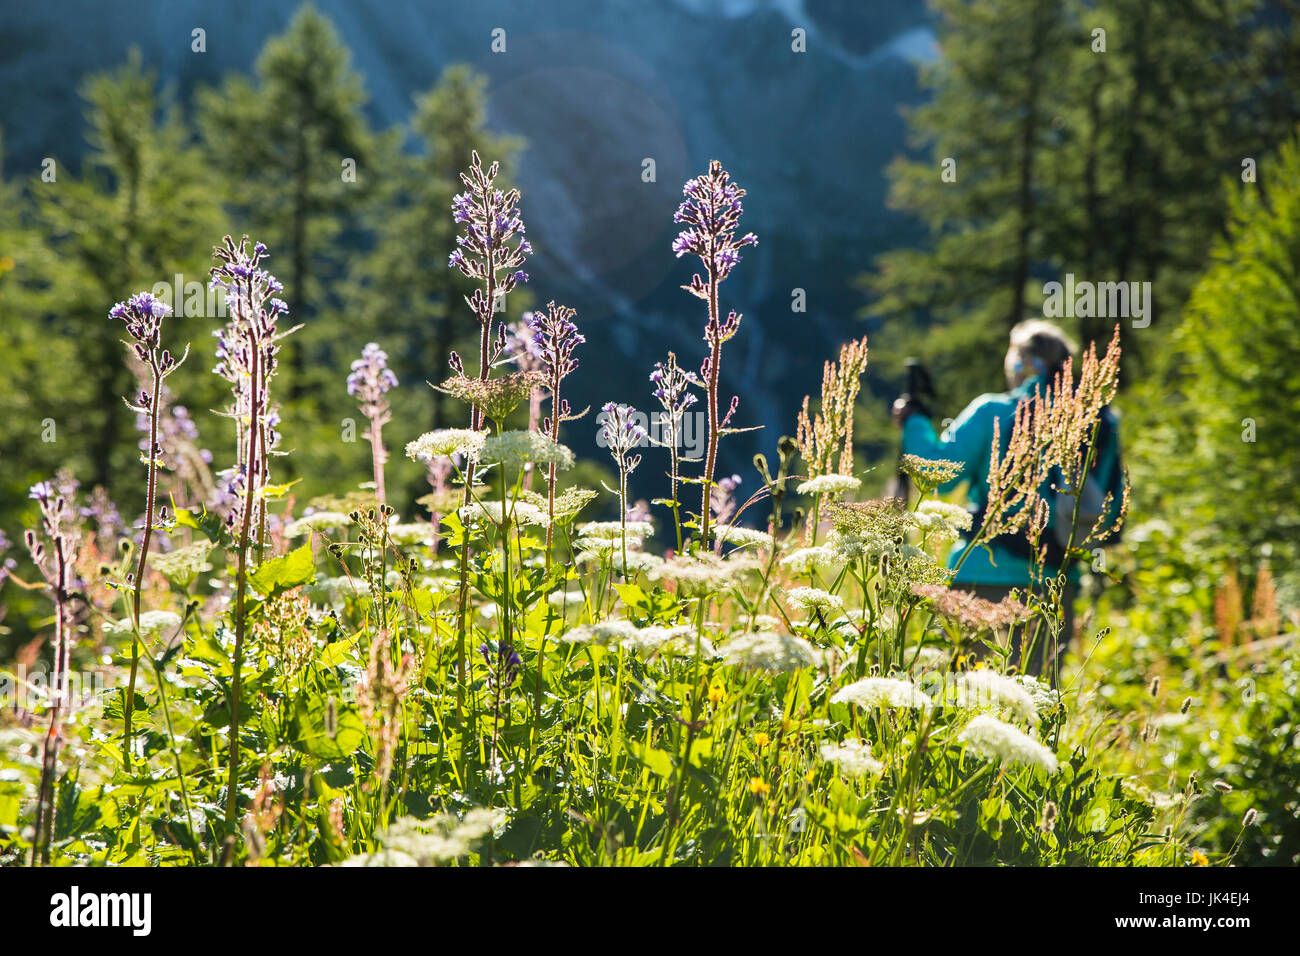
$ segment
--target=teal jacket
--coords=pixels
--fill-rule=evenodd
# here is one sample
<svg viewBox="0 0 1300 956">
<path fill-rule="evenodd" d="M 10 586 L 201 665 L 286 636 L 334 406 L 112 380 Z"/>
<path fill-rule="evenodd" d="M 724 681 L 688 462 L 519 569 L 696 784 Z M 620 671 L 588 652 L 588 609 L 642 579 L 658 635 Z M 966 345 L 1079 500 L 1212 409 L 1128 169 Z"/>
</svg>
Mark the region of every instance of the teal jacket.
<svg viewBox="0 0 1300 956">
<path fill-rule="evenodd" d="M 946 459 L 961 464 L 962 472 L 938 490 L 949 493 L 965 481 L 969 483 L 969 507 L 972 512 L 981 511 L 988 497 L 988 476 L 994 421 L 998 422 L 1002 453 L 1008 448 L 1016 405 L 1030 397 L 1043 380 L 1037 375 L 1009 392 L 984 394 L 973 400 L 940 436 L 927 417 L 919 414 L 910 415 L 903 424 L 902 452 L 928 459 Z M 954 577 L 954 583 L 1011 586 L 1027 586 L 1032 579 L 1028 560 L 995 545 L 975 548 Z M 948 566 L 953 568 L 966 546 L 967 540 L 958 540 L 948 555 Z"/>
</svg>

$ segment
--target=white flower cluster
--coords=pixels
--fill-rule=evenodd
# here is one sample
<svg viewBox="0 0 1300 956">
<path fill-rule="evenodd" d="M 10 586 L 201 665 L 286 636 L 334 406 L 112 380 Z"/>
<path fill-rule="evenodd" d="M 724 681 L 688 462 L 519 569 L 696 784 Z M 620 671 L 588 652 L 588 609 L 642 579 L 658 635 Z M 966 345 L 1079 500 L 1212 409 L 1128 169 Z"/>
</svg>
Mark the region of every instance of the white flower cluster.
<svg viewBox="0 0 1300 956">
<path fill-rule="evenodd" d="M 747 572 L 757 569 L 758 564 L 752 557 L 734 552 L 723 559 L 707 554 L 692 556 L 679 555 L 668 561 L 663 562 L 648 574 L 652 580 L 669 580 L 674 582 L 683 593 L 697 595 L 715 592 L 733 583 Z"/>
<path fill-rule="evenodd" d="M 779 561 L 781 565 L 797 573 L 809 573 L 819 568 L 829 568 L 844 564 L 844 559 L 828 546 L 820 546 L 799 548 L 782 557 Z"/>
<path fill-rule="evenodd" d="M 858 490 L 861 484 L 860 479 L 851 476 L 835 474 L 829 474 L 812 478 L 801 483 L 796 488 L 796 493 L 803 495 L 837 495 Z"/>
<path fill-rule="evenodd" d="M 927 710 L 934 706 L 932 699 L 908 680 L 896 678 L 867 677 L 840 688 L 831 698 L 831 703 L 850 703 L 866 708 L 912 708 Z"/>
<path fill-rule="evenodd" d="M 637 628 L 632 622 L 625 619 L 612 619 L 575 628 L 565 633 L 561 638 L 562 642 L 572 644 L 591 644 L 601 646 L 617 646 L 636 636 Z"/>
<path fill-rule="evenodd" d="M 939 516 L 955 529 L 962 531 L 971 530 L 973 517 L 970 511 L 963 505 L 932 499 L 921 503 L 917 511 L 920 514 Z"/>
<path fill-rule="evenodd" d="M 478 462 L 488 436 L 486 432 L 467 429 L 440 429 L 424 434 L 406 445 L 406 454 L 413 460 L 427 463 L 438 457 L 447 457 L 458 454 L 464 456 L 468 462 Z"/>
<path fill-rule="evenodd" d="M 934 537 L 947 538 L 956 537 L 960 532 L 970 530 L 973 518 L 970 512 L 962 506 L 938 500 L 927 500 L 922 502 L 917 511 L 911 514 L 912 520 L 916 528 L 924 533 Z"/>
<path fill-rule="evenodd" d="M 213 546 L 209 541 L 201 541 L 190 545 L 181 547 L 169 552 L 152 554 L 149 560 L 150 566 L 169 580 L 183 587 L 187 586 L 200 574 L 213 568 L 206 559 Z"/>
<path fill-rule="evenodd" d="M 988 714 L 980 714 L 973 718 L 958 736 L 957 740 L 980 755 L 1004 764 L 1011 763 L 1039 767 L 1050 773 L 1055 773 L 1058 767 L 1056 757 L 1048 748 L 1025 732 Z"/>
<path fill-rule="evenodd" d="M 399 545 L 414 545 L 418 544 L 429 545 L 438 537 L 431 524 L 427 522 L 418 522 L 416 523 L 392 524 L 388 529 L 389 536 L 393 543 Z"/>
<path fill-rule="evenodd" d="M 853 777 L 878 774 L 884 771 L 884 765 L 872 755 L 869 744 L 859 740 L 849 739 L 840 744 L 832 743 L 823 744 L 820 748 L 820 754 L 823 760 L 834 764 L 847 775 Z"/>
<path fill-rule="evenodd" d="M 586 522 L 577 526 L 578 537 L 583 539 L 602 540 L 618 542 L 624 531 L 622 523 L 617 521 L 605 521 L 601 522 Z M 648 521 L 627 521 L 626 526 L 626 532 L 629 542 L 634 538 L 639 540 L 649 536 L 653 531 L 653 524 Z"/>
<path fill-rule="evenodd" d="M 755 631 L 734 638 L 720 649 L 725 656 L 726 663 L 748 667 L 754 667 L 777 672 L 793 671 L 805 667 L 819 665 L 822 661 L 822 654 L 806 640 L 792 635 L 770 631 Z"/>
<path fill-rule="evenodd" d="M 822 610 L 832 612 L 843 610 L 843 602 L 841 598 L 822 589 L 807 587 L 797 587 L 788 591 L 788 597 L 792 605 L 808 610 Z"/>
<path fill-rule="evenodd" d="M 957 701 L 960 706 L 1012 714 L 1031 723 L 1038 723 L 1038 712 L 1032 696 L 1025 686 L 1013 678 L 988 669 L 980 669 L 965 672 L 958 676 L 955 687 Z"/>
<path fill-rule="evenodd" d="M 509 469 L 517 469 L 528 463 L 548 467 L 553 464 L 560 470 L 566 470 L 574 466 L 575 457 L 571 450 L 538 431 L 514 430 L 486 438 L 481 453 L 482 461 L 498 463 Z"/>
<path fill-rule="evenodd" d="M 860 534 L 850 534 L 833 530 L 827 539 L 826 546 L 840 563 L 853 562 L 862 559 L 875 560 L 892 551 L 894 546 L 885 536 L 872 532 Z"/>
<path fill-rule="evenodd" d="M 285 527 L 285 534 L 289 537 L 297 537 L 314 532 L 322 532 L 345 527 L 352 523 L 352 519 L 346 514 L 332 511 L 320 511 L 291 522 Z"/>
<path fill-rule="evenodd" d="M 1061 705 L 1061 693 L 1047 684 L 1030 675 L 1018 675 L 1015 679 L 1029 694 L 1033 702 L 1036 712 L 1040 715 L 1056 711 Z"/>
<path fill-rule="evenodd" d="M 535 525 L 544 527 L 547 523 L 547 515 L 536 506 L 524 501 L 503 504 L 500 500 L 485 501 L 477 500 L 469 505 L 463 506 L 457 511 L 461 519 L 466 524 L 488 521 L 498 525 L 502 524 L 506 516 L 511 516 L 514 524 L 518 526 Z"/>
<path fill-rule="evenodd" d="M 608 647 L 620 647 L 629 651 L 645 654 L 656 652 L 677 655 L 691 655 L 695 653 L 697 642 L 696 629 L 690 625 L 676 625 L 672 626 L 652 625 L 639 628 L 626 619 L 613 619 L 575 628 L 560 637 L 562 642 L 572 644 L 591 644 Z M 701 656 L 708 659 L 717 655 L 714 646 L 707 638 L 700 637 L 698 643 Z"/>
<path fill-rule="evenodd" d="M 762 531 L 740 526 L 731 525 L 716 527 L 715 532 L 716 540 L 738 546 L 753 545 L 763 549 L 770 550 L 773 546 L 773 539 L 771 535 Z"/>
<path fill-rule="evenodd" d="M 426 821 L 408 817 L 400 818 L 378 836 L 383 849 L 376 853 L 354 856 L 343 862 L 342 866 L 433 866 L 455 860 L 468 854 L 475 845 L 490 835 L 506 821 L 505 813 L 499 810 L 472 809 L 459 819 L 450 814 L 442 814 Z"/>
<path fill-rule="evenodd" d="M 182 623 L 182 617 L 175 612 L 162 610 L 151 610 L 140 613 L 139 627 L 140 635 L 145 638 L 160 635 L 170 637 Z M 132 619 L 128 617 L 105 625 L 104 632 L 109 635 L 120 636 L 132 635 L 134 629 Z"/>
</svg>

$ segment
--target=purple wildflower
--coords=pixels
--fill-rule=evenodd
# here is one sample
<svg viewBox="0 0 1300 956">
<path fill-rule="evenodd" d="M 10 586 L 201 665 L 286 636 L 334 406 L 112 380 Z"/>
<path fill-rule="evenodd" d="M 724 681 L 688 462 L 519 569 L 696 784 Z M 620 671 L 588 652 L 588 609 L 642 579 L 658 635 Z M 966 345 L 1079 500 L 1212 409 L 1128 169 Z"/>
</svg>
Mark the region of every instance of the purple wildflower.
<svg viewBox="0 0 1300 956">
<path fill-rule="evenodd" d="M 490 324 L 496 298 L 509 293 L 517 285 L 528 281 L 528 276 L 521 268 L 533 247 L 524 237 L 525 229 L 517 205 L 521 196 L 516 188 L 505 192 L 493 186 L 501 165 L 495 162 L 485 171 L 475 150 L 469 171 L 460 175 L 466 191 L 455 196 L 452 203 L 453 221 L 466 227 L 464 233 L 455 237 L 458 248 L 449 255 L 448 266 L 457 269 L 468 278 L 484 282 L 486 289 L 476 289 L 468 303 L 484 326 Z"/>
<path fill-rule="evenodd" d="M 709 539 L 710 504 L 718 441 L 738 402 L 734 398 L 726 419 L 719 420 L 718 397 L 719 368 L 723 344 L 737 333 L 742 315 L 732 310 L 723 320 L 718 303 L 718 287 L 740 261 L 739 249 L 758 242 L 753 232 L 737 238 L 736 232 L 743 209 L 741 200 L 746 191 L 733 182 L 717 160 L 711 162 L 707 174 L 687 181 L 683 189 L 685 198 L 674 215 L 674 221 L 687 227 L 673 241 L 673 251 L 679 258 L 688 254 L 698 256 L 704 265 L 707 278 L 694 274 L 690 283 L 682 288 L 707 302 L 709 311 L 704 338 L 711 351 L 702 368 L 702 375 L 707 381 L 709 426 L 701 506 L 701 538 L 707 543 Z"/>
<path fill-rule="evenodd" d="M 537 359 L 540 369 L 546 376 L 551 402 L 551 413 L 541 425 L 553 440 L 558 442 L 560 424 L 575 419 L 567 400 L 561 396 L 562 381 L 579 367 L 575 354 L 578 345 L 585 343 L 586 339 L 572 320 L 577 310 L 550 301 L 545 312 L 537 311 L 524 314 L 524 319 L 531 338 L 531 348 Z M 552 463 L 548 473 L 548 515 L 546 560 L 549 568 L 551 546 L 553 535 L 556 468 Z"/>
<path fill-rule="evenodd" d="M 490 669 L 488 684 L 495 689 L 505 690 L 511 687 L 523 665 L 522 659 L 512 645 L 504 642 L 488 641 L 477 648 Z"/>
<path fill-rule="evenodd" d="M 237 243 L 228 235 L 213 253 L 219 264 L 210 270 L 212 285 L 225 291 L 229 319 L 224 328 L 213 334 L 218 338 L 216 373 L 231 383 L 234 401 L 227 414 L 236 422 L 237 467 L 254 478 L 252 488 L 245 488 L 244 499 L 251 500 L 270 480 L 269 460 L 279 442 L 278 413 L 270 401 L 270 384 L 277 371 L 280 341 L 297 329 L 279 330 L 279 318 L 288 311 L 283 302 L 273 296 L 283 291 L 281 283 L 261 265 L 268 252 L 264 244 L 257 241 L 249 252 L 249 238 L 245 236 Z M 233 528 L 242 522 L 240 498 L 229 503 L 233 505 L 227 515 L 227 525 Z M 260 515 L 265 518 L 264 503 Z"/>
<path fill-rule="evenodd" d="M 361 358 L 351 364 L 351 373 L 347 379 L 348 394 L 358 397 L 360 409 L 369 421 L 366 437 L 372 447 L 372 464 L 377 497 L 380 505 L 387 504 L 383 469 L 388 457 L 382 441 L 382 426 L 391 420 L 391 407 L 383 395 L 398 384 L 396 376 L 387 366 L 387 356 L 377 343 L 371 342 L 364 347 Z"/>
<path fill-rule="evenodd" d="M 688 226 L 674 240 L 672 248 L 678 258 L 688 254 L 698 256 L 717 282 L 721 282 L 741 259 L 738 250 L 744 246 L 757 244 L 757 237 L 752 232 L 736 238 L 735 233 L 743 210 L 741 200 L 746 191 L 733 182 L 717 160 L 711 162 L 707 174 L 687 181 L 683 188 L 685 198 L 674 215 L 674 222 Z M 688 290 L 707 299 L 704 283 L 697 275 Z"/>
<path fill-rule="evenodd" d="M 623 474 L 631 473 L 640 464 L 641 456 L 632 452 L 644 443 L 648 436 L 646 428 L 639 423 L 640 413 L 632 406 L 610 402 L 603 406 L 600 418 L 602 429 L 600 443 L 609 450 Z"/>
</svg>

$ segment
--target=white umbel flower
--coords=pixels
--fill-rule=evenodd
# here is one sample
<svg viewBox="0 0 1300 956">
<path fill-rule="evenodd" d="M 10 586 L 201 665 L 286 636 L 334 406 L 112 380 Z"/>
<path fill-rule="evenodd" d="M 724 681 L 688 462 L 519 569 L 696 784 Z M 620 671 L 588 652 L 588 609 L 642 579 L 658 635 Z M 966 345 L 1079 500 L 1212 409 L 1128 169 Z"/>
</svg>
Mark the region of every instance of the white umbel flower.
<svg viewBox="0 0 1300 956">
<path fill-rule="evenodd" d="M 180 615 L 171 611 L 159 610 L 143 611 L 140 616 L 139 626 L 141 637 L 161 635 L 170 636 L 180 626 L 182 619 Z M 134 630 L 132 619 L 128 617 L 104 626 L 104 632 L 115 636 L 132 634 Z"/>
<path fill-rule="evenodd" d="M 824 590 L 810 587 L 799 587 L 791 589 L 788 593 L 788 598 L 793 605 L 809 610 L 839 611 L 843 609 L 843 602 L 841 598 Z"/>
<path fill-rule="evenodd" d="M 956 680 L 956 698 L 961 706 L 978 709 L 1008 712 L 1032 723 L 1038 723 L 1038 711 L 1030 692 L 1014 678 L 986 669 L 963 672 Z"/>
<path fill-rule="evenodd" d="M 697 642 L 696 628 L 688 624 L 670 626 L 652 625 L 640 628 L 623 640 L 621 646 L 630 651 L 646 654 L 655 652 L 679 656 L 689 656 L 695 653 Z M 703 658 L 712 658 L 716 653 L 712 644 L 707 638 L 700 636 L 698 640 L 700 653 Z"/>
<path fill-rule="evenodd" d="M 393 543 L 399 545 L 431 544 L 438 536 L 429 522 L 418 522 L 416 523 L 394 524 L 389 526 L 388 531 L 389 536 Z"/>
<path fill-rule="evenodd" d="M 828 537 L 826 546 L 840 562 L 850 562 L 865 558 L 869 560 L 877 559 L 893 550 L 893 544 L 882 535 L 872 532 L 867 532 L 859 535 L 833 531 Z"/>
<path fill-rule="evenodd" d="M 751 545 L 770 550 L 773 545 L 773 539 L 771 535 L 759 530 L 738 526 L 723 526 L 715 529 L 716 541 L 728 543 L 739 546 Z"/>
<path fill-rule="evenodd" d="M 726 663 L 781 672 L 819 665 L 822 659 L 821 654 L 807 640 L 791 635 L 770 631 L 759 631 L 745 634 L 731 640 L 719 650 L 725 655 Z"/>
<path fill-rule="evenodd" d="M 1057 760 L 1052 751 L 1028 734 L 1007 723 L 987 714 L 980 714 L 973 718 L 958 736 L 957 740 L 968 748 L 987 758 L 1004 764 L 1011 763 L 1039 767 L 1053 774 L 1058 768 Z"/>
<path fill-rule="evenodd" d="M 586 522 L 577 526 L 577 534 L 582 538 L 617 542 L 624 532 L 623 523 L 616 521 L 602 521 L 600 522 Z M 648 521 L 626 521 L 626 533 L 628 540 L 644 538 L 651 534 L 654 526 Z"/>
<path fill-rule="evenodd" d="M 547 523 L 547 515 L 537 507 L 524 501 L 517 501 L 512 505 L 508 503 L 504 509 L 501 500 L 485 501 L 480 500 L 459 508 L 458 513 L 462 521 L 473 522 L 489 521 L 498 525 L 502 524 L 505 516 L 512 516 L 512 521 L 516 526 L 535 525 L 544 527 Z"/>
<path fill-rule="evenodd" d="M 560 471 L 573 467 L 575 459 L 573 452 L 540 432 L 527 430 L 515 430 L 488 437 L 484 443 L 481 455 L 482 460 L 501 464 L 510 469 L 517 469 L 528 463 L 549 467 L 553 463 Z"/>
<path fill-rule="evenodd" d="M 638 630 L 632 622 L 624 619 L 609 620 L 575 628 L 565 633 L 560 639 L 563 643 L 576 644 L 591 644 L 601 646 L 617 646 L 636 637 Z"/>
<path fill-rule="evenodd" d="M 884 765 L 871 754 L 870 746 L 863 741 L 849 739 L 840 744 L 827 743 L 820 746 L 820 754 L 823 760 L 835 764 L 842 772 L 851 777 L 880 774 L 884 769 Z"/>
<path fill-rule="evenodd" d="M 487 436 L 487 432 L 468 429 L 440 429 L 424 434 L 406 445 L 406 454 L 414 460 L 427 463 L 434 458 L 458 454 L 462 455 L 470 462 L 477 462 L 481 455 Z"/>
<path fill-rule="evenodd" d="M 346 514 L 340 512 L 326 511 L 320 511 L 289 523 L 285 528 L 285 534 L 289 537 L 297 537 L 313 532 L 321 532 L 345 527 L 352 523 L 352 519 Z"/>
<path fill-rule="evenodd" d="M 800 548 L 780 558 L 780 564 L 798 573 L 809 573 L 817 568 L 834 566 L 844 563 L 842 559 L 826 546 Z"/>
<path fill-rule="evenodd" d="M 429 820 L 419 820 L 408 817 L 398 819 L 378 836 L 383 848 L 378 853 L 355 856 L 343 862 L 342 866 L 433 866 L 465 856 L 480 842 L 501 826 L 507 818 L 502 810 L 471 809 L 460 819 L 450 814 L 441 814 Z"/>
<path fill-rule="evenodd" d="M 931 698 L 909 681 L 896 678 L 868 677 L 842 687 L 831 698 L 831 703 L 850 703 L 867 708 L 915 708 L 928 711 L 933 705 Z"/>
<path fill-rule="evenodd" d="M 836 495 L 858 490 L 861 484 L 861 480 L 851 476 L 835 474 L 829 474 L 816 477 L 800 483 L 796 488 L 797 493 L 804 495 L 820 495 L 825 494 Z"/>
<path fill-rule="evenodd" d="M 921 515 L 928 515 L 940 518 L 949 526 L 956 531 L 971 530 L 973 518 L 971 512 L 961 505 L 938 500 L 926 500 L 920 504 L 917 513 Z"/>
<path fill-rule="evenodd" d="M 1053 712 L 1061 706 L 1061 696 L 1060 692 L 1031 675 L 1017 675 L 1015 679 L 1029 694 L 1033 701 L 1036 712 L 1040 715 Z"/>
</svg>

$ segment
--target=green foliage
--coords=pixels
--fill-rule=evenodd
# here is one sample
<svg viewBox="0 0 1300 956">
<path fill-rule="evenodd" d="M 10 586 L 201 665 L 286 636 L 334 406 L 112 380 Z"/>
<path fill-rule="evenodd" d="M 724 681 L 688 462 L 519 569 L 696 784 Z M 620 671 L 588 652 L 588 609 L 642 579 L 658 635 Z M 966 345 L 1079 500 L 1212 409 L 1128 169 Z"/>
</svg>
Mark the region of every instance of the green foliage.
<svg viewBox="0 0 1300 956">
<path fill-rule="evenodd" d="M 1195 288 L 1159 375 L 1143 386 L 1136 401 L 1144 440 L 1137 461 L 1152 511 L 1167 515 L 1182 537 L 1218 566 L 1228 559 L 1271 563 L 1293 608 L 1300 600 L 1300 491 L 1294 479 L 1300 472 L 1300 450 L 1294 423 L 1300 419 L 1300 305 L 1295 294 L 1300 285 L 1300 154 L 1294 139 L 1261 163 L 1259 183 L 1226 185 L 1230 215 L 1224 236 L 1216 244 L 1212 264 Z"/>
</svg>

